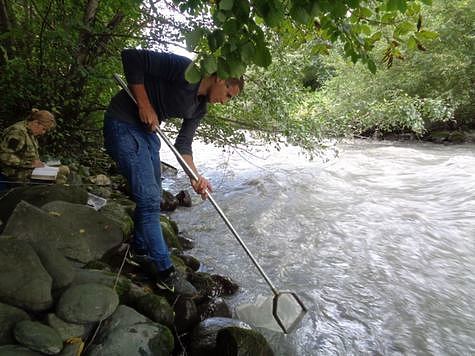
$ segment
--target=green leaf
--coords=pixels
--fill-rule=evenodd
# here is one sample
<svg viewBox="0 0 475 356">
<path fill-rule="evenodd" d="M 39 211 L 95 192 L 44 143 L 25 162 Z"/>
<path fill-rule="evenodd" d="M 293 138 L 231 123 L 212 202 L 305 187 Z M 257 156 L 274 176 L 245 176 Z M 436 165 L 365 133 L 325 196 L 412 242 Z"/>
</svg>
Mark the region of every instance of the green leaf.
<svg viewBox="0 0 475 356">
<path fill-rule="evenodd" d="M 241 58 L 244 63 L 251 63 L 255 55 L 255 48 L 252 42 L 248 41 L 250 42 L 246 42 L 240 49 Z"/>
<path fill-rule="evenodd" d="M 214 52 L 220 47 L 224 44 L 225 36 L 222 30 L 217 29 L 210 34 L 209 34 L 207 38 L 209 47 L 212 52 Z"/>
<path fill-rule="evenodd" d="M 403 13 L 407 10 L 407 0 L 388 0 L 386 5 L 386 9 L 389 11 L 394 11 L 398 10 Z"/>
<path fill-rule="evenodd" d="M 223 30 L 228 34 L 230 35 L 234 35 L 238 30 L 238 27 L 239 25 L 236 19 L 232 18 L 231 18 L 227 20 L 223 26 Z"/>
<path fill-rule="evenodd" d="M 187 67 L 187 68 L 185 72 L 185 79 L 190 83 L 196 83 L 200 81 L 201 79 L 201 72 L 198 66 L 193 62 Z"/>
<path fill-rule="evenodd" d="M 439 37 L 438 33 L 430 31 L 425 30 L 421 30 L 415 34 L 416 38 L 422 41 L 431 41 Z"/>
<path fill-rule="evenodd" d="M 229 67 L 224 58 L 220 57 L 219 59 L 218 57 L 218 68 L 217 73 L 219 78 L 224 79 L 230 78 L 229 77 Z"/>
<path fill-rule="evenodd" d="M 371 73 L 375 74 L 377 70 L 376 64 L 375 64 L 373 60 L 369 59 L 367 63 L 368 69 L 369 69 Z"/>
<path fill-rule="evenodd" d="M 413 36 L 409 37 L 409 38 L 407 42 L 407 47 L 412 50 L 416 49 L 417 47 L 417 42 L 414 36 Z"/>
<path fill-rule="evenodd" d="M 432 3 L 432 0 L 421 0 L 421 2 L 427 5 L 432 5 L 433 1 Z"/>
<path fill-rule="evenodd" d="M 211 55 L 207 55 L 201 62 L 202 68 L 204 68 L 205 72 L 206 75 L 210 75 L 216 72 L 218 68 L 217 61 L 216 57 L 215 57 Z"/>
<path fill-rule="evenodd" d="M 230 77 L 237 78 L 238 78 L 244 73 L 245 67 L 241 62 L 240 60 L 232 58 L 228 60 L 229 67 L 229 71 Z"/>
<path fill-rule="evenodd" d="M 404 22 L 403 22 L 396 27 L 394 31 L 394 36 L 397 37 L 402 36 L 412 31 L 416 31 L 416 27 L 412 22 L 406 21 Z"/>
<path fill-rule="evenodd" d="M 264 46 L 257 46 L 254 58 L 254 63 L 259 66 L 264 67 L 266 67 L 270 65 L 271 61 L 271 56 L 269 50 Z"/>
<path fill-rule="evenodd" d="M 204 32 L 204 30 L 200 28 L 191 31 L 184 34 L 187 47 L 188 50 L 194 50 L 203 36 Z"/>
<path fill-rule="evenodd" d="M 291 7 L 290 13 L 291 17 L 297 22 L 301 24 L 306 24 L 310 21 L 310 17 L 306 10 L 302 7 L 295 4 Z"/>
<path fill-rule="evenodd" d="M 232 9 L 234 1 L 235 0 L 221 0 L 219 3 L 219 8 L 222 10 L 228 11 Z"/>
</svg>

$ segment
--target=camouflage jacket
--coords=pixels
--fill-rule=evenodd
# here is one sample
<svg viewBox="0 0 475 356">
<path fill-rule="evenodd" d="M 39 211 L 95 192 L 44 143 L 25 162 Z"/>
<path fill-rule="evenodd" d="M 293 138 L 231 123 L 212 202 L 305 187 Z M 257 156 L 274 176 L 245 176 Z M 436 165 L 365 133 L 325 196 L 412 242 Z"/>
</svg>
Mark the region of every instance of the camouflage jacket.
<svg viewBox="0 0 475 356">
<path fill-rule="evenodd" d="M 33 169 L 32 166 L 32 162 L 39 159 L 38 142 L 27 127 L 27 121 L 20 121 L 6 128 L 0 138 L 0 168 L 2 173 L 7 177 L 19 180 L 25 180 L 29 178 Z"/>
</svg>

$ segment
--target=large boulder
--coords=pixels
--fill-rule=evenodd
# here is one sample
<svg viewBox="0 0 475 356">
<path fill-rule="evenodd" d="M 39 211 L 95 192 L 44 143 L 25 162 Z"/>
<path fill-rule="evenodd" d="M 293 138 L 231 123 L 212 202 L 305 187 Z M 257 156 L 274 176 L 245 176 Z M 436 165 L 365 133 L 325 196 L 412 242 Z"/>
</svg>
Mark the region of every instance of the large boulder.
<svg viewBox="0 0 475 356">
<path fill-rule="evenodd" d="M 218 333 L 222 330 L 229 327 L 236 327 L 242 329 L 249 330 L 253 329 L 247 324 L 238 320 L 228 318 L 214 317 L 202 321 L 196 326 L 191 334 L 190 348 L 192 356 L 199 356 L 218 355 L 216 348 L 216 342 Z M 251 352 L 249 355 L 253 355 Z"/>
<path fill-rule="evenodd" d="M 61 201 L 56 201 L 43 205 L 42 209 L 51 214 L 58 215 L 64 228 L 68 229 L 72 233 L 79 239 L 85 241 L 89 247 L 90 253 L 93 259 L 100 259 L 105 253 L 121 244 L 123 240 L 123 233 L 121 229 L 121 225 L 115 220 L 99 212 L 88 206 Z"/>
<path fill-rule="evenodd" d="M 88 198 L 87 191 L 78 186 L 56 185 L 37 185 L 35 186 L 24 186 L 15 188 L 0 197 L 0 220 L 6 222 L 17 205 L 21 200 L 26 201 L 35 206 L 40 207 L 49 202 L 59 200 L 79 204 L 86 204 Z"/>
<path fill-rule="evenodd" d="M 174 313 L 172 308 L 165 298 L 152 293 L 150 293 L 136 299 L 133 306 L 134 306 L 136 310 L 145 315 L 154 321 L 168 326 L 172 326 L 174 318 Z"/>
<path fill-rule="evenodd" d="M 73 231 L 68 228 L 68 224 L 59 214 L 49 213 L 22 200 L 16 207 L 11 216 L 4 230 L 4 234 L 15 236 L 20 240 L 24 240 L 41 243 L 45 241 L 50 242 L 52 246 L 59 250 L 62 254 L 68 258 L 85 263 L 93 259 L 92 254 L 88 245 L 81 235 L 80 231 Z"/>
<path fill-rule="evenodd" d="M 50 313 L 47 317 L 47 321 L 48 325 L 56 331 L 63 341 L 73 338 L 82 338 L 86 336 L 89 330 L 89 328 L 85 325 L 70 323 L 66 322 L 54 314 Z"/>
<path fill-rule="evenodd" d="M 136 356 L 154 355 L 161 356 L 170 355 L 174 346 L 174 342 L 173 335 L 167 327 L 151 321 L 131 308 L 121 305 L 111 317 L 104 321 L 96 344 L 91 350 L 89 356 Z"/>
<path fill-rule="evenodd" d="M 74 270 L 71 262 L 66 259 L 50 242 L 42 241 L 43 242 L 32 243 L 33 248 L 39 257 L 42 264 L 53 280 L 52 289 L 60 289 L 70 285 L 74 277 Z"/>
<path fill-rule="evenodd" d="M 273 356 L 274 354 L 272 350 L 263 335 L 254 330 L 250 330 L 237 327 L 228 327 L 219 331 L 216 340 L 216 346 L 217 354 L 225 356 L 239 356 L 243 355 L 264 356 Z"/>
<path fill-rule="evenodd" d="M 134 225 L 132 219 L 127 210 L 127 207 L 118 203 L 118 202 L 112 200 L 108 200 L 106 205 L 99 210 L 100 214 L 116 222 L 121 229 L 123 233 L 124 239 L 126 239 L 132 233 Z"/>
<path fill-rule="evenodd" d="M 0 355 L 3 356 L 41 356 L 44 354 L 37 352 L 33 351 L 28 348 L 18 345 L 3 345 L 5 346 L 0 346 Z"/>
<path fill-rule="evenodd" d="M 33 311 L 41 311 L 49 308 L 52 304 L 52 297 L 51 293 L 52 283 L 52 279 L 43 266 L 38 256 L 29 243 L 2 236 L 0 238 L 0 301 L 25 309 Z"/>
<path fill-rule="evenodd" d="M 26 320 L 18 322 L 15 326 L 14 331 L 15 339 L 21 344 L 33 350 L 49 355 L 54 355 L 60 353 L 63 347 L 63 343 L 60 337 L 55 330 L 50 327 L 39 322 L 33 321 Z"/>
<path fill-rule="evenodd" d="M 80 324 L 85 324 L 97 322 L 110 316 L 115 310 L 119 303 L 119 299 L 117 293 L 112 289 L 103 285 L 97 284 L 81 284 L 69 287 L 63 294 L 58 302 L 56 314 L 63 320 L 71 323 Z"/>
<path fill-rule="evenodd" d="M 103 270 L 85 269 L 77 269 L 73 280 L 72 285 L 87 284 L 93 283 L 94 284 L 100 284 L 106 286 L 110 288 L 115 288 L 116 293 L 122 298 L 128 292 L 131 287 L 131 281 L 127 278 L 123 276 L 119 276 L 118 281 L 116 274 L 108 271 Z"/>
<path fill-rule="evenodd" d="M 13 332 L 13 328 L 16 323 L 23 320 L 30 320 L 29 315 L 23 310 L 6 304 L 0 303 L 0 345 L 6 345 L 14 343 Z"/>
</svg>

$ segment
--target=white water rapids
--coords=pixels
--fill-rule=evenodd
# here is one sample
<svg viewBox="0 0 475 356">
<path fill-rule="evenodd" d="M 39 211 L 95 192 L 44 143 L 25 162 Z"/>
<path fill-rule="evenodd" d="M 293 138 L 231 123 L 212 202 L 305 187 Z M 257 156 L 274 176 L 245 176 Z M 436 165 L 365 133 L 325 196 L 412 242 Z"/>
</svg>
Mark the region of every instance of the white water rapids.
<svg viewBox="0 0 475 356">
<path fill-rule="evenodd" d="M 293 148 L 259 153 L 255 156 L 241 152 L 232 154 L 203 144 L 194 144 L 195 158 L 198 167 L 213 182 L 216 200 L 271 279 L 278 288 L 296 290 L 310 310 L 298 329 L 289 336 L 263 331 L 277 355 L 475 355 L 475 204 L 475 146 L 470 144 L 453 146 L 434 145 L 427 143 L 402 143 L 357 141 L 338 145 L 326 153 L 326 159 L 307 160 Z M 178 209 L 171 217 L 194 238 L 196 246 L 190 253 L 202 261 L 209 272 L 230 276 L 242 287 L 239 293 L 227 301 L 233 306 L 255 300 L 258 294 L 271 295 L 270 289 L 210 204 L 193 195 L 194 207 Z M 182 173 L 177 180 L 165 180 L 164 187 L 174 193 L 188 185 Z M 162 148 L 164 160 L 178 166 L 167 149 Z"/>
</svg>

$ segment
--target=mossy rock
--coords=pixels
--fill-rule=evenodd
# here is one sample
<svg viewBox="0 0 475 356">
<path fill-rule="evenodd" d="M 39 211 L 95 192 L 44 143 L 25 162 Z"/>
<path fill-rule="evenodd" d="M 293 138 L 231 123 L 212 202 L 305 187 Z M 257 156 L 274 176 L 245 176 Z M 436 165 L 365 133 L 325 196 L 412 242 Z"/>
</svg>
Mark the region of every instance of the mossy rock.
<svg viewBox="0 0 475 356">
<path fill-rule="evenodd" d="M 161 225 L 164 238 L 169 248 L 175 248 L 181 251 L 183 250 L 183 249 L 179 240 L 175 229 L 174 229 L 170 219 L 162 215 L 160 217 L 160 223 Z"/>
</svg>

